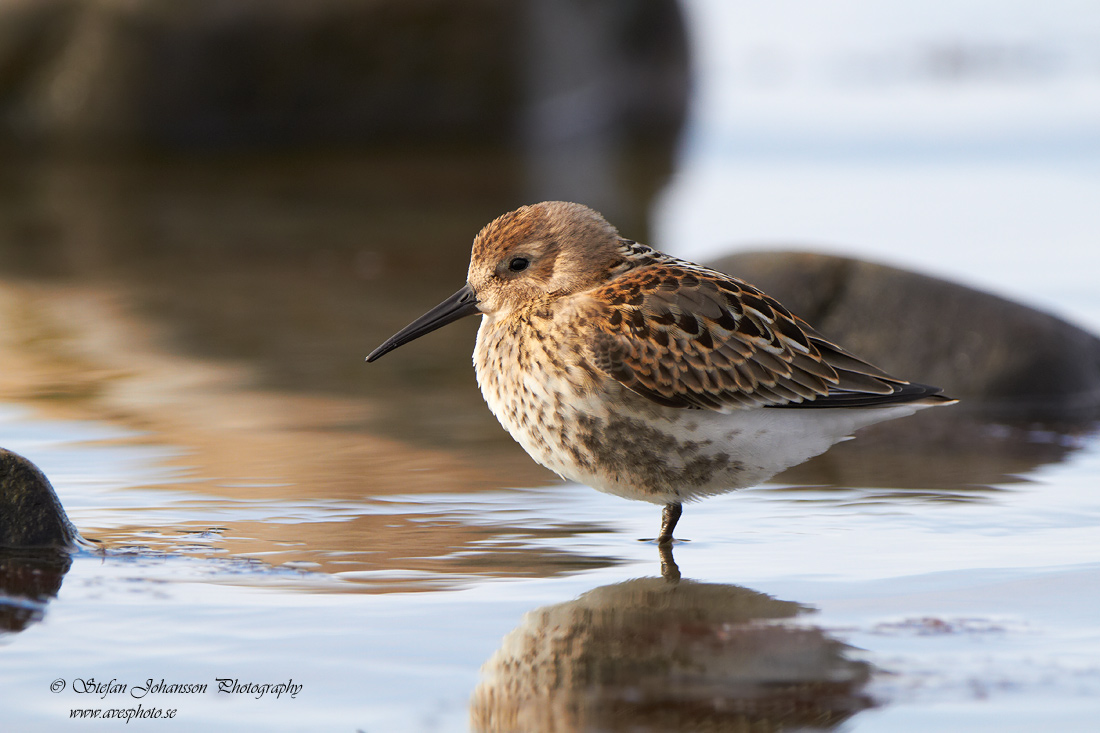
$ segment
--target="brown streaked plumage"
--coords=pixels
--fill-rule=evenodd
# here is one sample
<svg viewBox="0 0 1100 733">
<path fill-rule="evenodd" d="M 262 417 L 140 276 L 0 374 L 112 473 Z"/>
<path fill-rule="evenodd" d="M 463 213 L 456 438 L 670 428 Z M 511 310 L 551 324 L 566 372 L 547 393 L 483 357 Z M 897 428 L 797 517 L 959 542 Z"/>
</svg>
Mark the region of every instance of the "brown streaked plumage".
<svg viewBox="0 0 1100 733">
<path fill-rule="evenodd" d="M 568 478 L 614 494 L 665 504 L 660 542 L 669 542 L 684 501 L 755 484 L 822 451 L 860 427 L 912 413 L 923 407 L 954 402 L 934 388 L 895 378 L 831 343 L 769 296 L 737 278 L 670 256 L 624 238 L 595 211 L 573 202 L 544 202 L 507 213 L 489 224 L 475 237 L 466 287 L 371 352 L 368 361 L 460 317 L 483 314 L 474 353 L 475 371 L 486 402 L 505 428 L 537 461 Z"/>
</svg>

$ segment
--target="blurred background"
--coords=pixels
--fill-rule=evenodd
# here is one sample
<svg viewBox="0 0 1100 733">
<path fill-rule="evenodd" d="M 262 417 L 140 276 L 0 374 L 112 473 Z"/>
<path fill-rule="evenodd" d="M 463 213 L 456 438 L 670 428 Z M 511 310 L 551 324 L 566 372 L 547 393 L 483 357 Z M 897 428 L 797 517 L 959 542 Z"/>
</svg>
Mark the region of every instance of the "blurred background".
<svg viewBox="0 0 1100 733">
<path fill-rule="evenodd" d="M 824 7 L 790 0 L 766 4 L 692 0 L 682 3 L 691 41 L 695 89 L 673 176 L 651 208 L 653 237 L 669 248 L 710 257 L 733 246 L 786 244 L 849 254 L 914 268 L 1048 309 L 1096 331 L 1100 326 L 1094 278 L 1100 233 L 1100 32 L 1100 11 L 1092 4 L 1067 0 L 1042 3 L 967 0 L 893 4 L 888 8 L 859 0 L 847 0 Z"/>
</svg>

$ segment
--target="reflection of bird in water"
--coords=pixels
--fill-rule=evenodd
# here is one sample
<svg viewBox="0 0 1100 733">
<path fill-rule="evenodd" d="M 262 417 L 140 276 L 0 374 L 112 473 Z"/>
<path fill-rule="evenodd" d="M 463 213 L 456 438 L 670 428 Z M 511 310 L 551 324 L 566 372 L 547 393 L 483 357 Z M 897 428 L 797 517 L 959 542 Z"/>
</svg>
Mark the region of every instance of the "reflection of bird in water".
<svg viewBox="0 0 1100 733">
<path fill-rule="evenodd" d="M 736 278 L 672 257 L 624 238 L 597 212 L 575 203 L 546 202 L 507 213 L 487 225 L 475 238 L 466 286 L 375 349 L 366 359 L 372 361 L 403 344 L 462 317 L 483 314 L 474 354 L 477 378 L 486 401 L 501 423 L 535 460 L 563 476 L 613 494 L 665 505 L 659 541 L 670 542 L 684 502 L 760 483 L 781 470 L 820 453 L 858 428 L 953 400 L 938 395 L 939 389 L 894 378 L 831 343 L 769 296 Z"/>
<path fill-rule="evenodd" d="M 476 731 L 774 731 L 806 727 L 831 728 L 872 704 L 862 690 L 869 677 L 870 666 L 847 658 L 848 647 L 815 627 L 789 627 L 768 622 L 791 618 L 807 611 L 806 607 L 737 586 L 680 580 L 669 550 L 664 555 L 666 578 L 643 578 L 594 589 L 572 601 L 531 611 L 502 641 L 501 647 L 482 667 L 482 679 L 471 699 L 471 728 Z"/>
</svg>

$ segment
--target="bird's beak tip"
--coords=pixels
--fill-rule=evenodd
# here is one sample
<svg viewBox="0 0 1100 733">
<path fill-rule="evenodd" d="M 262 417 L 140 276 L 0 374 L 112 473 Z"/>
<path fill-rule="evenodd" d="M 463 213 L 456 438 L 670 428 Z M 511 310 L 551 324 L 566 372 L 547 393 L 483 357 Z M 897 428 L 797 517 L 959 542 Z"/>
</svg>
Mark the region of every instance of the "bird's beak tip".
<svg viewBox="0 0 1100 733">
<path fill-rule="evenodd" d="M 406 343 L 463 317 L 478 313 L 476 294 L 467 284 L 452 296 L 407 326 L 370 353 L 365 359 L 369 364 L 389 352 Z"/>
</svg>

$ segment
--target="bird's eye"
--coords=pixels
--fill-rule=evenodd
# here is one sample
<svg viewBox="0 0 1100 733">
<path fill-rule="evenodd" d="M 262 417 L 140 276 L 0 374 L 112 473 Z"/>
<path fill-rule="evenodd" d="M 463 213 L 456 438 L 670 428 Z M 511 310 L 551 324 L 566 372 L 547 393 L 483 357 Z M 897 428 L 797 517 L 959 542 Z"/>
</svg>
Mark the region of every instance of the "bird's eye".
<svg viewBox="0 0 1100 733">
<path fill-rule="evenodd" d="M 522 257 L 514 257 L 509 263 L 509 269 L 514 272 L 520 272 L 526 270 L 530 263 L 529 259 Z"/>
</svg>

